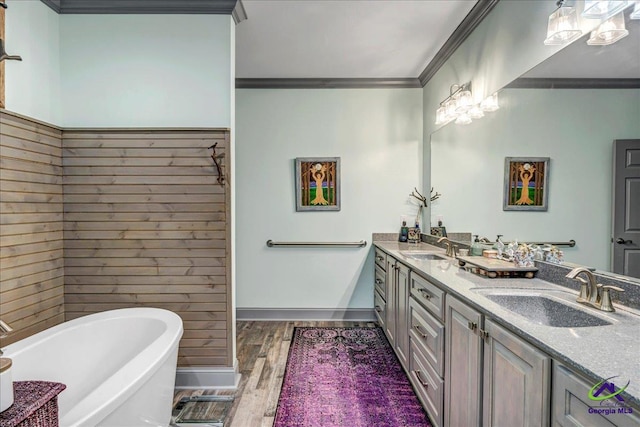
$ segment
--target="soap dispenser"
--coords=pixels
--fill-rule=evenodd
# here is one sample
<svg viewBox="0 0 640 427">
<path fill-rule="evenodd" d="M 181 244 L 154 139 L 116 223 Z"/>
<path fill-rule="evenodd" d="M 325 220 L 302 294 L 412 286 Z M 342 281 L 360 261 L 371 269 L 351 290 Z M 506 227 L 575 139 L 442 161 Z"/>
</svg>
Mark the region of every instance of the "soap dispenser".
<svg viewBox="0 0 640 427">
<path fill-rule="evenodd" d="M 471 245 L 470 252 L 471 256 L 482 256 L 483 250 L 484 249 L 479 240 L 478 235 L 474 235 L 475 238 L 473 244 Z"/>
<path fill-rule="evenodd" d="M 497 250 L 497 258 L 499 259 L 501 258 L 504 251 L 505 244 L 500 240 L 503 235 L 498 234 L 496 239 L 496 243 L 493 245 L 493 249 Z"/>
<path fill-rule="evenodd" d="M 406 221 L 402 221 L 402 224 L 399 236 L 399 242 L 407 242 L 408 240 L 408 228 L 406 225 Z"/>
</svg>

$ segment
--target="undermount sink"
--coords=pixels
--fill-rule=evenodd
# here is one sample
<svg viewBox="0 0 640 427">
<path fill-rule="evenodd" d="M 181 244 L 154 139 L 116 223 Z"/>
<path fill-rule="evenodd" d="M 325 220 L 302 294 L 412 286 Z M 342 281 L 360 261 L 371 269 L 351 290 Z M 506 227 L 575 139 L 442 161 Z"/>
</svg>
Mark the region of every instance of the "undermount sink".
<svg viewBox="0 0 640 427">
<path fill-rule="evenodd" d="M 408 258 L 416 260 L 442 260 L 446 259 L 445 256 L 440 255 L 432 252 L 405 252 L 401 251 L 400 254 Z"/>
<path fill-rule="evenodd" d="M 475 291 L 482 294 L 487 298 L 495 303 L 512 312 L 523 317 L 532 322 L 542 325 L 553 327 L 559 327 L 572 328 L 602 326 L 612 324 L 610 322 L 580 309 L 575 308 L 564 302 L 560 299 L 540 293 L 515 293 L 508 291 L 489 291 L 485 289 Z"/>
</svg>

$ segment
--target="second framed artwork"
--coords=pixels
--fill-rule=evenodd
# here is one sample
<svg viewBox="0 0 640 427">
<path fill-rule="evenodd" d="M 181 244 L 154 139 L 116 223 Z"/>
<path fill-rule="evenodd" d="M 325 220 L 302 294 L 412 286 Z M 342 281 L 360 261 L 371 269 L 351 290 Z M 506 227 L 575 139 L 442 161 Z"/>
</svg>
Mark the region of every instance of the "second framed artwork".
<svg viewBox="0 0 640 427">
<path fill-rule="evenodd" d="M 505 161 L 503 210 L 538 211 L 547 211 L 548 207 L 549 157 L 506 157 Z"/>
<path fill-rule="evenodd" d="M 340 190 L 340 157 L 303 157 L 305 158 L 295 158 L 296 211 L 339 211 L 341 207 Z"/>
</svg>

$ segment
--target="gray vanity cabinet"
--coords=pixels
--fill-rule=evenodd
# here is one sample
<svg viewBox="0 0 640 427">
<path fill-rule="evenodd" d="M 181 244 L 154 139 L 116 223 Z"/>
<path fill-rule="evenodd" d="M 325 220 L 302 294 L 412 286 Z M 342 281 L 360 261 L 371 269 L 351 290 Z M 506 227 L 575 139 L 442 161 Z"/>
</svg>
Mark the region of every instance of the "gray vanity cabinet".
<svg viewBox="0 0 640 427">
<path fill-rule="evenodd" d="M 631 408 L 625 405 L 615 406 L 608 406 L 616 403 L 616 399 L 608 399 L 612 402 L 601 403 L 588 400 L 588 394 L 591 388 L 595 385 L 596 381 L 589 381 L 571 371 L 561 364 L 554 361 L 553 372 L 553 380 L 554 388 L 552 396 L 552 427 L 640 427 L 640 419 L 638 408 Z M 597 409 L 611 409 L 608 413 Z"/>
<path fill-rule="evenodd" d="M 475 426 L 494 427 L 505 426 L 514 427 L 525 426 L 536 427 L 549 425 L 550 361 L 548 356 L 489 319 L 484 322 L 481 314 L 455 298 L 447 295 L 446 304 L 445 418 L 445 426 Z"/>
<path fill-rule="evenodd" d="M 485 319 L 485 327 L 483 387 L 483 426 L 506 426 L 515 427 L 522 426 L 539 427 L 548 425 L 550 410 L 549 398 L 550 394 L 550 359 L 547 355 L 489 319 Z"/>
<path fill-rule="evenodd" d="M 390 343 L 396 352 L 398 358 L 405 369 L 408 369 L 409 341 L 408 328 L 409 268 L 392 257 L 387 254 L 386 261 L 386 307 L 385 332 Z"/>
<path fill-rule="evenodd" d="M 477 332 L 482 326 L 482 317 L 480 313 L 447 294 L 445 309 L 445 370 L 444 425 L 452 427 L 463 426 L 471 427 L 480 425 L 481 404 L 482 340 Z"/>
</svg>

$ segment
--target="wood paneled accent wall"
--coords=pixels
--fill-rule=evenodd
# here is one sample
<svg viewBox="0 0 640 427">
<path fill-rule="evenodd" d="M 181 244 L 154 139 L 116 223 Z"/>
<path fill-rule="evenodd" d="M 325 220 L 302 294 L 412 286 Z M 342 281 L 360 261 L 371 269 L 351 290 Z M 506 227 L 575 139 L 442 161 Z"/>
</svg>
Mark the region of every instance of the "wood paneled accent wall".
<svg viewBox="0 0 640 427">
<path fill-rule="evenodd" d="M 151 306 L 169 309 L 182 316 L 185 331 L 180 346 L 178 366 L 232 366 L 230 266 L 230 245 L 228 168 L 223 168 L 226 177 L 224 186 L 219 184 L 209 147 L 217 142 L 217 153 L 226 155 L 220 161 L 228 166 L 229 131 L 225 130 L 83 130 L 63 131 L 65 274 L 65 307 L 67 320 L 91 313 L 124 307 Z"/>
<path fill-rule="evenodd" d="M 61 143 L 61 131 L 47 125 L 5 112 L 0 110 L 0 318 L 11 325 L 16 332 L 0 342 L 1 347 L 62 322 L 64 318 L 63 223 L 63 205 Z"/>
</svg>

